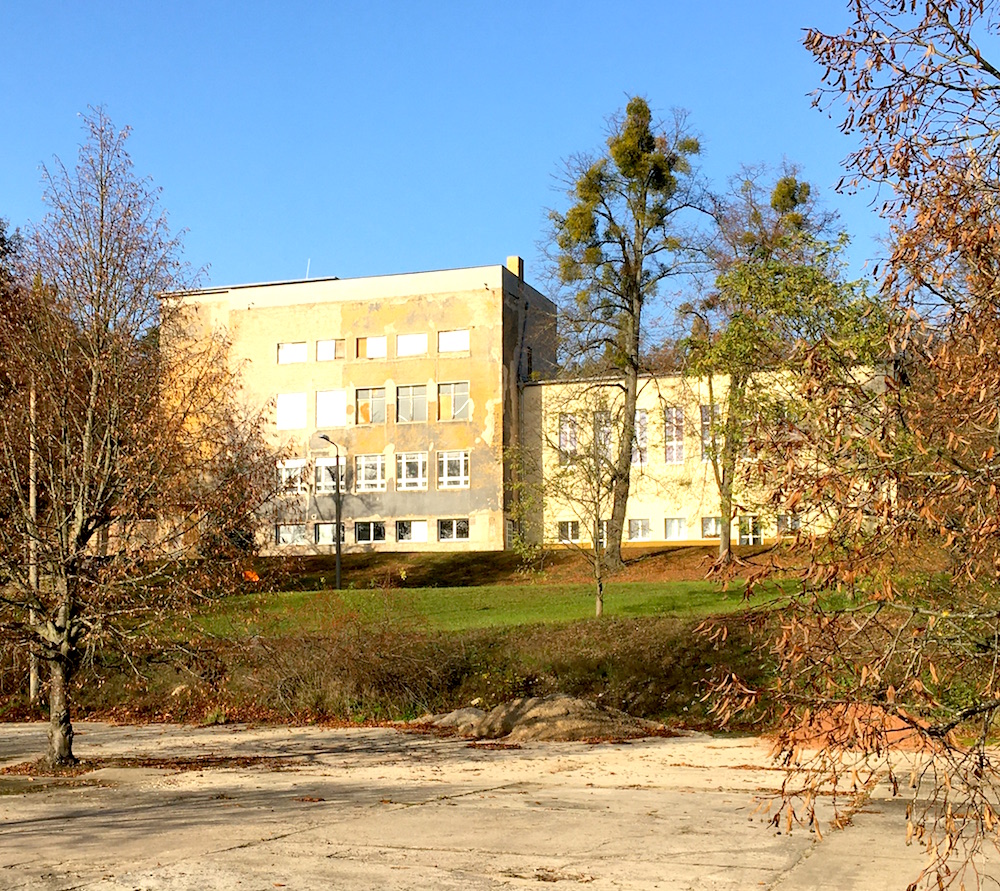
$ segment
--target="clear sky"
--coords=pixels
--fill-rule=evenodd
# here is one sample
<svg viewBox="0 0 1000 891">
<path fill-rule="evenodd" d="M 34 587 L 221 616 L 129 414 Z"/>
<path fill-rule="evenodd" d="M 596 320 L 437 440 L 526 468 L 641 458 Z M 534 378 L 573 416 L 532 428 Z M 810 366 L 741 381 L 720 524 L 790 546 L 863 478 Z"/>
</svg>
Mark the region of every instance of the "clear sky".
<svg viewBox="0 0 1000 891">
<path fill-rule="evenodd" d="M 662 115 L 683 107 L 703 141 L 702 169 L 719 187 L 742 163 L 796 161 L 856 239 L 851 254 L 855 272 L 879 250 L 871 238 L 883 228 L 868 205 L 873 195 L 839 196 L 832 193 L 852 141 L 839 133 L 836 120 L 810 106 L 821 72 L 801 45 L 803 27 L 840 31 L 848 24 L 847 0 L 719 0 L 697 3 L 570 0 L 563 2 L 269 2 L 135 2 L 6 0 L 0 7 L 4 70 L 0 147 L 0 215 L 19 227 L 42 216 L 40 165 L 57 156 L 71 167 L 83 135 L 77 113 L 103 103 L 115 124 L 134 128 L 129 144 L 137 173 L 153 177 L 175 229 L 186 229 L 186 257 L 194 267 L 206 267 L 203 285 L 305 278 L 334 275 L 344 277 L 503 263 L 508 253 L 524 256 L 529 280 L 540 279 L 547 208 L 567 205 L 554 180 L 564 158 L 603 147 L 605 119 L 638 92 Z"/>
</svg>

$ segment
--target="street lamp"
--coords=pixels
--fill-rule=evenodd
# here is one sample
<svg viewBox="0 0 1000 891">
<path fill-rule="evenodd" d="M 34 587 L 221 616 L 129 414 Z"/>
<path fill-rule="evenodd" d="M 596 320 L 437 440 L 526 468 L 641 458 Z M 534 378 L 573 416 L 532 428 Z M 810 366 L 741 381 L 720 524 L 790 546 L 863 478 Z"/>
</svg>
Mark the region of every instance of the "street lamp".
<svg viewBox="0 0 1000 891">
<path fill-rule="evenodd" d="M 319 438 L 327 442 L 335 448 L 335 461 L 336 471 L 333 475 L 334 479 L 335 521 L 335 586 L 336 590 L 341 590 L 341 569 L 342 527 L 341 523 L 342 507 L 342 490 L 341 486 L 342 476 L 340 460 L 339 445 L 325 434 L 320 434 Z"/>
</svg>

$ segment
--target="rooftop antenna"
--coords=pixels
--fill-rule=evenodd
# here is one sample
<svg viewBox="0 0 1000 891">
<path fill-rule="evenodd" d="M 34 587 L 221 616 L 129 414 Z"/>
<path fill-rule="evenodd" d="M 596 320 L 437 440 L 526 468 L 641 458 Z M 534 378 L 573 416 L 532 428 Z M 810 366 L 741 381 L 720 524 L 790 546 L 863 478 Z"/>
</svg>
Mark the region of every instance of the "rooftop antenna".
<svg viewBox="0 0 1000 891">
<path fill-rule="evenodd" d="M 309 272 L 310 268 L 311 258 L 307 258 L 307 266 L 305 278 L 308 279 L 309 277 Z"/>
</svg>

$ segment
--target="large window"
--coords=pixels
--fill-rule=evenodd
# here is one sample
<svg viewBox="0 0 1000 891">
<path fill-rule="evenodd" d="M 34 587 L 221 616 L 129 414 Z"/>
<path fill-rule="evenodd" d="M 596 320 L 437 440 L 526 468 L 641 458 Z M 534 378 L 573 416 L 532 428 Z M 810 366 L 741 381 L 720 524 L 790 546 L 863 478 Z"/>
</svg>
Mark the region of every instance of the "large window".
<svg viewBox="0 0 1000 891">
<path fill-rule="evenodd" d="M 722 522 L 721 517 L 715 516 L 709 517 L 702 517 L 702 538 L 706 539 L 713 538 L 721 538 Z"/>
<path fill-rule="evenodd" d="M 405 489 L 415 490 L 427 489 L 428 483 L 427 469 L 428 457 L 427 452 L 402 452 L 396 454 L 396 490 Z"/>
<path fill-rule="evenodd" d="M 650 523 L 649 519 L 630 519 L 628 522 L 628 536 L 630 541 L 642 541 L 651 539 Z"/>
<path fill-rule="evenodd" d="M 385 523 L 382 521 L 364 521 L 355 523 L 355 541 L 358 543 L 372 543 L 385 541 Z"/>
<path fill-rule="evenodd" d="M 337 457 L 323 458 L 316 458 L 314 472 L 314 486 L 317 494 L 332 493 L 338 490 L 338 482 L 340 491 L 345 491 L 344 479 L 345 457 L 341 456 L 338 461 Z"/>
<path fill-rule="evenodd" d="M 720 417 L 720 408 L 718 404 L 700 406 L 701 424 L 702 461 L 708 461 L 712 456 L 713 444 L 713 436 L 718 440 L 718 428 Z"/>
<path fill-rule="evenodd" d="M 307 342 L 288 342 L 277 344 L 277 360 L 278 364 L 284 364 L 303 363 L 307 361 Z"/>
<path fill-rule="evenodd" d="M 469 344 L 469 333 L 468 329 L 459 329 L 461 330 L 442 331 L 438 333 L 438 350 L 441 353 L 454 352 L 468 352 L 470 347 Z"/>
<path fill-rule="evenodd" d="M 345 426 L 347 422 L 347 393 L 345 389 L 321 391 L 316 392 L 316 424 L 317 428 L 340 427 Z"/>
<path fill-rule="evenodd" d="M 302 545 L 307 544 L 306 524 L 302 523 L 285 523 L 275 525 L 275 543 L 280 546 L 291 545 Z"/>
<path fill-rule="evenodd" d="M 634 435 L 632 453 L 632 465 L 645 466 L 648 461 L 648 446 L 647 413 L 646 409 L 638 409 L 635 414 Z"/>
<path fill-rule="evenodd" d="M 579 522 L 574 520 L 568 521 L 558 521 L 558 529 L 559 541 L 565 543 L 578 542 L 580 538 Z"/>
<path fill-rule="evenodd" d="M 396 539 L 400 542 L 408 541 L 415 542 L 427 542 L 428 538 L 427 520 L 398 520 L 396 523 Z"/>
<path fill-rule="evenodd" d="M 356 455 L 356 467 L 355 486 L 357 492 L 381 491 L 386 489 L 386 479 L 385 456 L 381 454 Z"/>
<path fill-rule="evenodd" d="M 426 385 L 406 385 L 397 387 L 397 422 L 422 422 L 427 420 L 427 390 Z"/>
<path fill-rule="evenodd" d="M 686 523 L 686 519 L 682 517 L 680 518 L 665 518 L 665 532 L 664 536 L 666 541 L 677 541 L 686 540 L 687 536 Z"/>
<path fill-rule="evenodd" d="M 613 440 L 611 415 L 609 411 L 601 410 L 594 413 L 594 429 L 593 433 L 597 447 L 597 453 L 603 461 L 613 461 Z"/>
<path fill-rule="evenodd" d="M 427 353 L 428 342 L 426 333 L 397 334 L 396 349 L 396 354 L 397 358 L 402 357 L 424 355 Z"/>
<path fill-rule="evenodd" d="M 559 414 L 559 451 L 560 463 L 569 464 L 577 454 L 578 449 L 577 420 L 574 414 Z"/>
<path fill-rule="evenodd" d="M 683 408 L 679 406 L 665 406 L 664 411 L 664 435 L 665 449 L 664 456 L 666 464 L 682 464 L 684 460 L 684 429 Z"/>
<path fill-rule="evenodd" d="M 318 340 L 316 344 L 316 357 L 317 361 L 326 361 L 341 360 L 346 358 L 346 346 L 345 339 L 336 339 Z"/>
<path fill-rule="evenodd" d="M 282 393 L 277 395 L 276 402 L 276 426 L 278 430 L 294 430 L 306 428 L 307 394 L 302 392 L 300 393 Z"/>
<path fill-rule="evenodd" d="M 314 534 L 315 544 L 320 545 L 332 545 L 336 544 L 335 533 L 336 523 L 316 523 L 314 527 Z M 341 535 L 340 540 L 343 545 L 345 539 L 345 526 L 342 522 L 340 526 L 340 531 Z"/>
<path fill-rule="evenodd" d="M 463 382 L 438 384 L 438 414 L 439 420 L 469 420 L 471 416 L 471 405 L 469 399 L 469 382 Z"/>
<path fill-rule="evenodd" d="M 760 545 L 762 542 L 761 526 L 759 517 L 752 515 L 747 515 L 739 517 L 739 545 Z"/>
<path fill-rule="evenodd" d="M 288 494 L 303 494 L 307 492 L 307 482 L 305 474 L 306 459 L 289 459 L 278 463 L 277 468 L 278 475 L 279 491 Z"/>
<path fill-rule="evenodd" d="M 470 451 L 438 451 L 438 488 L 457 488 L 468 487 L 470 483 L 469 465 L 470 461 Z"/>
<path fill-rule="evenodd" d="M 387 339 L 385 335 L 381 336 L 358 337 L 356 353 L 357 358 L 382 359 L 386 358 L 387 352 Z"/>
<path fill-rule="evenodd" d="M 461 519 L 446 519 L 438 520 L 438 541 L 469 540 L 469 521 L 466 517 Z"/>
<path fill-rule="evenodd" d="M 385 423 L 385 388 L 359 388 L 356 392 L 356 399 L 357 407 L 356 420 L 357 424 Z"/>
</svg>

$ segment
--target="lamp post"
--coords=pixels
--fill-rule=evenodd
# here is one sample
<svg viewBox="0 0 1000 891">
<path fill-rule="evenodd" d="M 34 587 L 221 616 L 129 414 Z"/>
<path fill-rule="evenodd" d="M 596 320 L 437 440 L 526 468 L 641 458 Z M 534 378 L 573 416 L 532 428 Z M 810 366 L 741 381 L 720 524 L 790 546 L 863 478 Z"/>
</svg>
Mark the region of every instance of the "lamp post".
<svg viewBox="0 0 1000 891">
<path fill-rule="evenodd" d="M 339 445 L 325 434 L 320 434 L 319 438 L 327 442 L 335 448 L 336 473 L 334 474 L 335 526 L 335 589 L 341 590 L 341 562 L 342 534 L 341 530 L 342 500 L 342 490 L 341 486 L 342 476 L 340 460 Z"/>
</svg>

